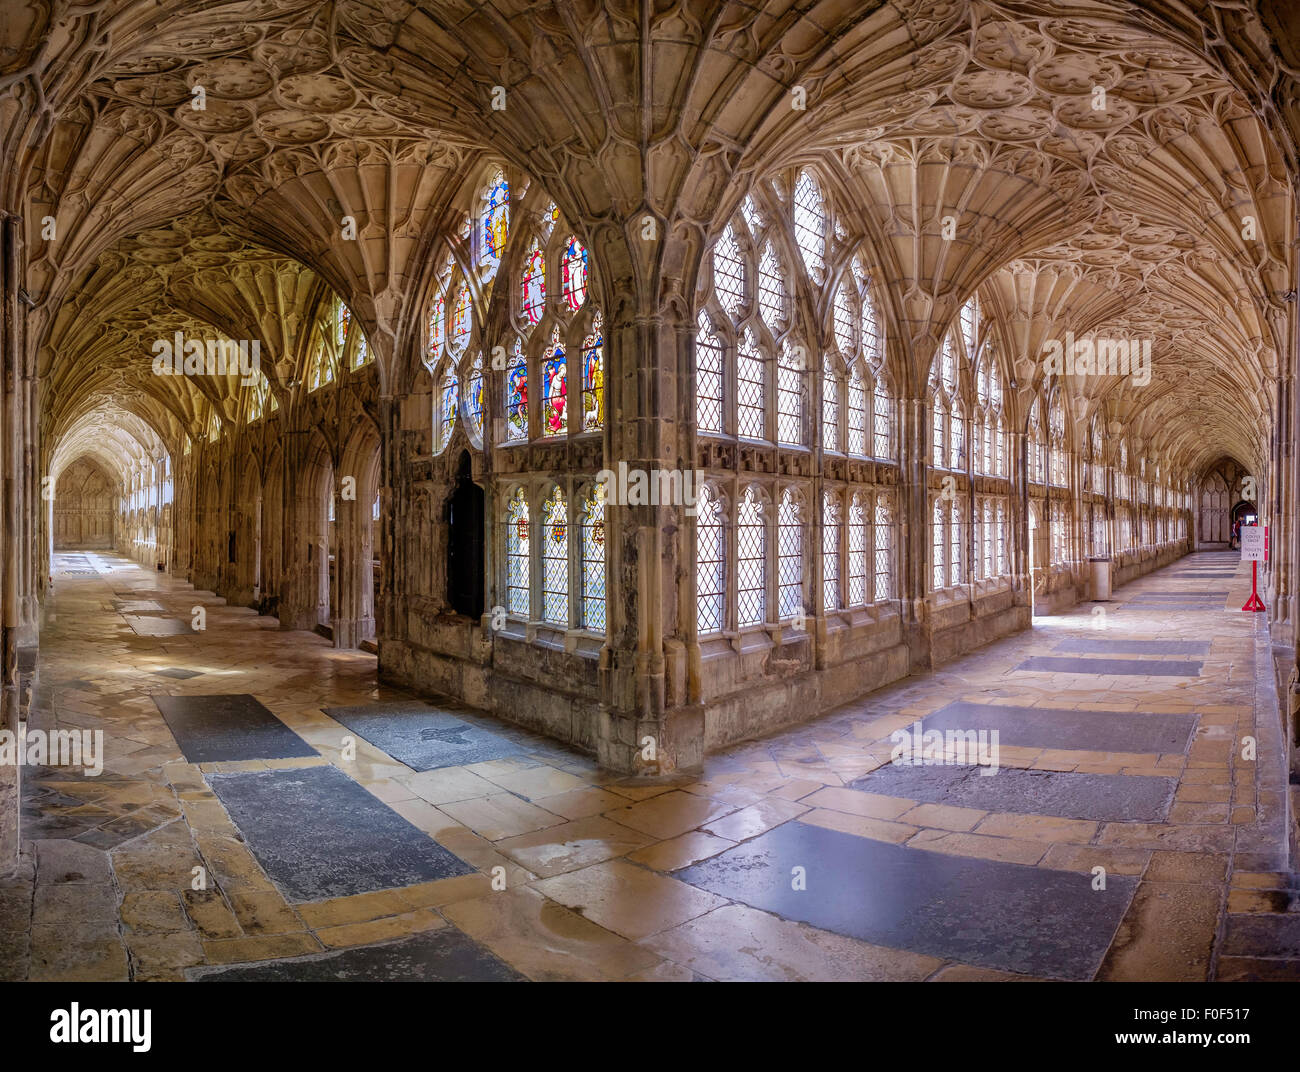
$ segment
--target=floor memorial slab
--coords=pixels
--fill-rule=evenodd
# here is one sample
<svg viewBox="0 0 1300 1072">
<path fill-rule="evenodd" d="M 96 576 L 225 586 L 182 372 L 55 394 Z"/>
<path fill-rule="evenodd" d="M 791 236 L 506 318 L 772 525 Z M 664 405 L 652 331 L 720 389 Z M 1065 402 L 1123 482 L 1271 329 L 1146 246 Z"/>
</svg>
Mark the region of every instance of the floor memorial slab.
<svg viewBox="0 0 1300 1072">
<path fill-rule="evenodd" d="M 1039 708 L 955 701 L 924 717 L 921 721 L 925 729 L 975 729 L 998 730 L 1000 745 L 1118 752 L 1155 753 L 1186 752 L 1198 719 L 1192 714 L 1164 714 Z"/>
<path fill-rule="evenodd" d="M 926 802 L 997 811 L 1103 821 L 1160 821 L 1166 817 L 1177 786 L 1177 778 L 1082 773 L 1001 768 L 992 774 L 983 774 L 980 767 L 943 765 L 911 766 L 888 764 L 849 784 L 850 789 Z"/>
<path fill-rule="evenodd" d="M 386 944 L 368 946 L 291 960 L 193 971 L 190 978 L 208 982 L 287 981 L 319 982 L 323 981 L 500 982 L 525 981 L 523 977 L 461 932 L 451 927 L 443 928 Z"/>
<path fill-rule="evenodd" d="M 862 940 L 992 968 L 1057 979 L 1084 980 L 1093 978 L 1132 897 L 1137 879 L 1110 874 L 1105 891 L 1093 891 L 1087 874 L 945 855 L 869 839 L 794 821 L 675 874 L 692 885 L 790 919 Z M 803 868 L 807 888 L 793 889 L 792 869 Z"/>
<path fill-rule="evenodd" d="M 1140 654 L 1163 655 L 1207 655 L 1210 650 L 1210 643 L 1197 641 L 1145 640 L 1125 638 L 1109 639 L 1097 639 L 1082 637 L 1069 637 L 1056 644 L 1054 651 L 1081 654 Z"/>
<path fill-rule="evenodd" d="M 250 694 L 185 696 L 155 695 L 153 699 L 186 758 L 191 763 L 308 757 L 320 754 Z"/>
<path fill-rule="evenodd" d="M 475 869 L 443 847 L 334 766 L 207 774 L 207 779 L 266 872 L 290 902 L 296 903 L 347 896 L 474 873 Z"/>
<path fill-rule="evenodd" d="M 1134 659 L 1077 658 L 1065 656 L 1032 656 L 1015 667 L 1016 671 L 1095 674 L 1104 675 L 1192 677 L 1199 676 L 1203 664 L 1199 661 L 1178 661 Z"/>
<path fill-rule="evenodd" d="M 160 617 L 151 617 L 124 613 L 123 617 L 127 624 L 140 636 L 160 636 L 192 634 L 196 632 L 191 626 L 188 620 Z"/>
<path fill-rule="evenodd" d="M 487 761 L 523 753 L 528 750 L 506 737 L 424 704 L 407 702 L 347 707 L 324 708 L 325 713 L 414 770 L 423 771 Z"/>
</svg>

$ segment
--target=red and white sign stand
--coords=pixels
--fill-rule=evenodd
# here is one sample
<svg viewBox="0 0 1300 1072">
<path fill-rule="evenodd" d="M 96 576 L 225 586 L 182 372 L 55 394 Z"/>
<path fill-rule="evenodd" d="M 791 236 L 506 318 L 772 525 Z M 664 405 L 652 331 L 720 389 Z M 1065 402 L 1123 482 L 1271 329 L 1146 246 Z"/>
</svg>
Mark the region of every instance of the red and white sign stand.
<svg viewBox="0 0 1300 1072">
<path fill-rule="evenodd" d="M 1266 608 L 1257 591 L 1257 573 L 1259 561 L 1267 561 L 1267 527 L 1253 526 L 1243 526 L 1240 530 L 1242 561 L 1249 561 L 1252 565 L 1252 592 L 1242 611 L 1263 612 Z"/>
</svg>

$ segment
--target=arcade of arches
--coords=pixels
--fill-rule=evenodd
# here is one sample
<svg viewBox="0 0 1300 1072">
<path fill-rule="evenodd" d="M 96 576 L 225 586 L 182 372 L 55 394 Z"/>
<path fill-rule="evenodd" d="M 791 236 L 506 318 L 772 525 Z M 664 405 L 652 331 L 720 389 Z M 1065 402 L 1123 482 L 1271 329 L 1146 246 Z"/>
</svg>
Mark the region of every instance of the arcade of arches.
<svg viewBox="0 0 1300 1072">
<path fill-rule="evenodd" d="M 274 664 L 322 709 L 419 696 L 560 749 L 624 786 L 696 785 L 740 744 L 820 720 L 929 681 L 951 690 L 915 716 L 965 695 L 966 684 L 935 672 L 1095 618 L 1097 573 L 1108 569 L 1117 600 L 1232 547 L 1239 519 L 1270 526 L 1259 616 L 1199 617 L 1185 592 L 1187 644 L 1224 637 L 1264 659 L 1279 770 L 1290 769 L 1297 634 L 1296 192 L 1300 173 L 1300 27 L 1283 4 L 1098 0 L 1064 16 L 1040 0 L 574 3 L 250 2 L 13 0 L 0 15 L 0 279 L 3 325 L 2 683 L 5 727 L 70 707 L 92 717 L 114 660 L 178 676 L 133 686 L 154 726 L 108 770 L 133 778 L 165 743 L 168 767 L 193 758 L 174 717 L 178 753 L 150 696 L 249 693 L 286 712 L 253 685 Z M 0 871 L 22 866 L 32 834 L 18 829 L 19 767 L 0 768 Z M 68 620 L 120 611 L 97 649 Z M 1207 679 L 1150 711 L 1218 703 Z M 1216 743 L 1222 723 L 1204 714 L 1189 752 Z M 78 663 L 69 635 L 104 662 L 58 679 Z M 222 644 L 262 662 L 246 681 Z M 207 608 L 204 631 L 190 638 L 191 605 Z M 1024 697 L 1011 675 L 984 692 Z M 1177 750 L 1095 745 L 1087 754 Z M 167 628 L 140 627 L 153 599 Z"/>
</svg>

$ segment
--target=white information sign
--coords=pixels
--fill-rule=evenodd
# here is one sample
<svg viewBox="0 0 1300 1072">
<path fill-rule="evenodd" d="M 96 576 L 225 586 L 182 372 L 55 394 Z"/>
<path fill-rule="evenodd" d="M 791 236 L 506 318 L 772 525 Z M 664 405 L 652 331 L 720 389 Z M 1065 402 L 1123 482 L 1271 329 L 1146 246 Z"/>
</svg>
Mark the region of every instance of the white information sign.
<svg viewBox="0 0 1300 1072">
<path fill-rule="evenodd" d="M 1241 562 L 1265 562 L 1265 529 L 1261 526 L 1243 526 L 1240 530 L 1241 552 Z"/>
</svg>

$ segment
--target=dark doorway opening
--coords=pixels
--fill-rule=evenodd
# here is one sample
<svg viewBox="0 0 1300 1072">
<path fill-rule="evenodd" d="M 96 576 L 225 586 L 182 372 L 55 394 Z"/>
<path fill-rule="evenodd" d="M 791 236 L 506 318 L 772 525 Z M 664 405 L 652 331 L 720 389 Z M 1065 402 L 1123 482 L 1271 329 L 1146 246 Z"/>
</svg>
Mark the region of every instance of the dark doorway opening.
<svg viewBox="0 0 1300 1072">
<path fill-rule="evenodd" d="M 447 554 L 448 600 L 457 613 L 478 619 L 484 612 L 484 491 L 472 480 L 470 454 L 466 451 L 461 454 L 455 488 L 447 506 L 448 535 Z"/>
</svg>

